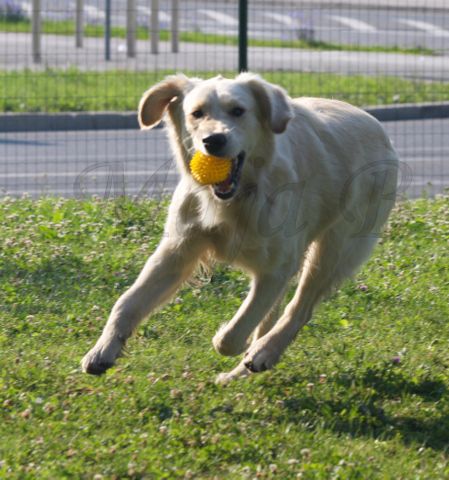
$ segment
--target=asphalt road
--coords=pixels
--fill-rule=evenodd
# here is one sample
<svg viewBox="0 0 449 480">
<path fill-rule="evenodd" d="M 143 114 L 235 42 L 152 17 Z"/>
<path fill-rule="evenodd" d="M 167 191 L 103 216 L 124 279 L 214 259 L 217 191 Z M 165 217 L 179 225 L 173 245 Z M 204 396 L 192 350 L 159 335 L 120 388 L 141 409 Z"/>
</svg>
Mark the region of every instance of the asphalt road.
<svg viewBox="0 0 449 480">
<path fill-rule="evenodd" d="M 177 178 L 163 129 L 158 129 L 148 132 L 124 130 L 110 131 L 12 133 L 0 135 L 0 194 L 18 196 L 27 193 L 33 197 L 44 194 L 81 197 L 96 195 L 103 197 L 111 197 L 123 195 L 156 197 L 174 190 Z M 449 118 L 420 121 L 390 122 L 384 124 L 401 156 L 401 195 L 412 198 L 426 193 L 431 195 L 442 192 L 449 187 Z"/>
</svg>

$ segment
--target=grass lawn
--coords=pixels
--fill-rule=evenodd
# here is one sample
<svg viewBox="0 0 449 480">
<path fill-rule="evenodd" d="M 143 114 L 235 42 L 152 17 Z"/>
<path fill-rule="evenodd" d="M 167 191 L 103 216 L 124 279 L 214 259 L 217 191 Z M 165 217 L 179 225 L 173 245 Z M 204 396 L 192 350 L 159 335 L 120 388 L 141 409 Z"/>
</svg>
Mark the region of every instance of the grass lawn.
<svg viewBox="0 0 449 480">
<path fill-rule="evenodd" d="M 85 352 L 93 345 L 117 296 L 132 282 L 161 237 L 166 205 L 147 201 L 83 201 L 55 199 L 29 200 L 0 199 L 0 309 L 0 478 L 25 479 L 48 478 L 122 479 L 226 478 L 387 479 L 449 479 L 449 328 L 448 283 L 449 197 L 401 203 L 396 209 L 373 257 L 358 275 L 318 309 L 312 323 L 304 329 L 275 370 L 220 388 L 212 382 L 218 372 L 231 368 L 238 360 L 221 357 L 212 350 L 211 337 L 220 324 L 232 316 L 247 291 L 247 281 L 241 274 L 220 266 L 209 280 L 201 277 L 143 325 L 129 344 L 129 354 L 102 378 L 80 374 L 79 362 Z"/>
<path fill-rule="evenodd" d="M 85 72 L 74 69 L 64 70 L 50 70 L 41 72 L 27 71 L 0 72 L 0 112 L 53 112 L 76 111 L 117 111 L 136 110 L 138 102 L 143 92 L 150 86 L 173 72 L 169 71 L 149 72 L 116 71 L 98 72 Z M 319 96 L 342 99 L 359 106 L 391 104 L 392 103 L 412 103 L 446 101 L 449 97 L 449 83 L 422 82 L 390 77 L 348 76 L 325 74 L 293 72 L 265 72 L 264 77 L 268 80 L 281 85 L 293 96 Z M 188 74 L 208 78 L 214 74 L 209 72 L 184 72 Z M 221 72 L 231 77 L 235 76 L 235 72 Z"/>
<path fill-rule="evenodd" d="M 296 48 L 312 50 L 322 50 L 355 51 L 398 53 L 421 55 L 432 55 L 436 54 L 435 50 L 419 46 L 410 48 L 395 46 L 340 44 L 321 41 L 295 40 L 268 40 L 248 39 L 249 46 L 258 46 L 282 48 Z M 234 36 L 187 31 L 181 31 L 178 36 L 181 42 L 226 45 L 238 45 L 238 37 Z M 75 21 L 59 21 L 43 20 L 42 25 L 42 32 L 46 34 L 67 35 L 75 35 Z M 27 21 L 10 22 L 0 19 L 0 31 L 15 33 L 31 33 L 31 24 Z M 86 24 L 84 30 L 84 37 L 104 37 L 104 26 Z M 112 26 L 111 31 L 111 37 L 126 38 L 126 31 L 124 27 Z M 147 28 L 137 26 L 136 38 L 142 40 L 149 40 L 149 32 Z M 160 40 L 165 41 L 170 40 L 170 32 L 162 29 L 159 33 Z"/>
</svg>

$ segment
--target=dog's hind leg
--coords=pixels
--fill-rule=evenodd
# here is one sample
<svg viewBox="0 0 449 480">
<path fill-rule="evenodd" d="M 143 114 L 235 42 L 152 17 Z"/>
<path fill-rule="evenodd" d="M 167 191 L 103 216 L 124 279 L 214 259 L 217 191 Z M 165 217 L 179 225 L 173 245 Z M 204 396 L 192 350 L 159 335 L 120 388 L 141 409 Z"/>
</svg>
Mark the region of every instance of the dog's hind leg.
<svg viewBox="0 0 449 480">
<path fill-rule="evenodd" d="M 252 337 L 252 343 L 256 342 L 260 338 L 266 334 L 274 325 L 279 317 L 280 309 L 280 304 L 283 296 L 281 294 L 281 297 L 274 307 L 262 321 L 256 329 Z M 218 375 L 215 382 L 218 384 L 224 385 L 236 379 L 245 377 L 253 373 L 244 365 L 244 358 L 233 370 L 227 372 L 223 372 Z"/>
<path fill-rule="evenodd" d="M 314 242 L 308 252 L 307 259 L 303 267 L 297 290 L 293 298 L 286 308 L 281 318 L 271 330 L 251 345 L 245 356 L 243 363 L 251 371 L 258 372 L 272 368 L 299 331 L 310 319 L 314 308 L 321 298 L 357 269 L 368 256 L 376 242 L 376 237 L 363 237 L 355 238 L 345 231 L 346 226 L 341 224 L 334 227 L 323 235 L 320 239 Z"/>
<path fill-rule="evenodd" d="M 213 339 L 213 345 L 220 354 L 233 356 L 244 352 L 248 345 L 248 340 L 256 328 L 271 310 L 281 296 L 292 274 L 291 269 L 286 268 L 275 272 L 258 276 L 253 279 L 250 291 L 233 318 L 226 324 L 221 327 L 215 335 Z"/>
</svg>

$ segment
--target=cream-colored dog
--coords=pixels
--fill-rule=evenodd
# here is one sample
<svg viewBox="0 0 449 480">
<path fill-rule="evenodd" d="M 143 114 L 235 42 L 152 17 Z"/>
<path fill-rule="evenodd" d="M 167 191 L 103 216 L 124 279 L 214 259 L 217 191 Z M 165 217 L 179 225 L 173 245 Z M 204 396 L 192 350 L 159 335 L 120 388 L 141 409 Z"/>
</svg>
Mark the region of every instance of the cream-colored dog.
<svg viewBox="0 0 449 480">
<path fill-rule="evenodd" d="M 272 368 L 303 325 L 309 321 L 314 308 L 323 296 L 356 270 L 369 255 L 394 203 L 397 179 L 398 159 L 390 141 L 378 121 L 363 111 L 343 102 L 314 98 L 290 99 L 283 90 L 253 74 L 242 74 L 233 79 L 217 77 L 205 81 L 180 75 L 169 77 L 146 92 L 140 102 L 138 116 L 141 127 L 146 130 L 158 124 L 166 111 L 169 137 L 181 176 L 170 206 L 163 239 L 132 286 L 116 303 L 100 338 L 82 362 L 83 371 L 98 375 L 113 365 L 128 338 L 144 318 L 173 295 L 183 282 L 191 276 L 200 261 L 206 261 L 211 257 L 242 269 L 251 276 L 251 287 L 247 297 L 231 320 L 220 327 L 213 339 L 214 348 L 223 355 L 244 354 L 242 361 L 233 371 L 219 375 L 217 381 L 223 383 L 235 378 Z M 230 177 L 216 186 L 200 186 L 191 176 L 189 162 L 195 150 L 234 159 Z M 276 309 L 294 275 L 299 277 L 296 293 L 278 319 Z"/>
</svg>

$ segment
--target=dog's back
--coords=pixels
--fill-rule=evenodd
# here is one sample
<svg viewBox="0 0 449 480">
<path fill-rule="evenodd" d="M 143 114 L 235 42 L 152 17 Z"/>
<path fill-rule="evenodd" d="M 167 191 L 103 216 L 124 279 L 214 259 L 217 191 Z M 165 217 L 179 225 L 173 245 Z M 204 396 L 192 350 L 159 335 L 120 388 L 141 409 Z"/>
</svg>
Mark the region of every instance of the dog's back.
<svg viewBox="0 0 449 480">
<path fill-rule="evenodd" d="M 308 190 L 314 196 L 319 196 L 321 203 L 339 210 L 344 214 L 349 208 L 359 211 L 358 220 L 363 222 L 363 214 L 359 207 L 368 205 L 374 202 L 383 204 L 384 214 L 375 222 L 379 225 L 384 222 L 395 201 L 398 167 L 398 157 L 382 125 L 372 116 L 360 109 L 342 101 L 307 97 L 292 100 L 294 116 L 285 133 L 278 140 L 282 148 L 292 149 L 292 155 L 299 178 L 304 182 L 306 199 Z M 347 216 L 353 220 L 357 217 L 351 214 Z"/>
</svg>

